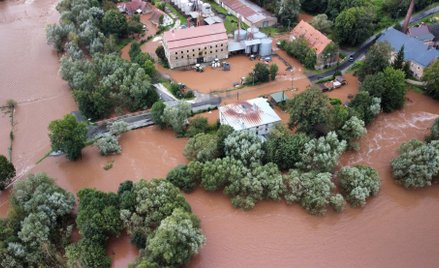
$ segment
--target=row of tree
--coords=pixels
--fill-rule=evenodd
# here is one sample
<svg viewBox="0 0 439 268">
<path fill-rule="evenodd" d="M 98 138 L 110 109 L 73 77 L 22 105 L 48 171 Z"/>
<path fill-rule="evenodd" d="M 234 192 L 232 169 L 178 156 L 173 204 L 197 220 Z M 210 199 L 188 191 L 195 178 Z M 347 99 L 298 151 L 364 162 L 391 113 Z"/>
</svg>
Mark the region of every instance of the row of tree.
<svg viewBox="0 0 439 268">
<path fill-rule="evenodd" d="M 285 50 L 288 54 L 289 55 L 295 58 L 301 62 L 305 67 L 309 69 L 313 69 L 316 64 L 317 60 L 316 53 L 314 49 L 310 48 L 308 42 L 302 37 L 300 37 L 292 41 L 284 41 L 286 40 L 281 41 L 280 47 Z"/>
<path fill-rule="evenodd" d="M 0 219 L 0 266 L 5 268 L 28 267 L 110 267 L 112 261 L 106 253 L 106 243 L 109 238 L 118 236 L 125 227 L 131 236 L 133 243 L 141 249 L 141 254 L 134 265 L 138 267 L 180 267 L 188 263 L 192 256 L 197 253 L 206 240 L 201 232 L 199 219 L 191 212 L 191 208 L 177 188 L 165 180 L 140 181 L 136 183 L 128 181 L 121 184 L 117 193 L 106 193 L 93 189 L 83 189 L 78 192 L 79 201 L 76 219 L 73 210 L 75 200 L 73 195 L 59 187 L 45 174 L 36 174 L 16 183 L 11 193 L 10 212 L 7 219 Z M 79 241 L 72 243 L 71 236 L 75 223 L 81 236 Z"/>
<path fill-rule="evenodd" d="M 327 135 L 314 140 L 303 133 L 294 135 L 282 125 L 277 125 L 270 133 L 267 140 L 264 144 L 255 133 L 250 131 L 234 131 L 230 126 L 222 125 L 215 134 L 199 133 L 189 140 L 184 149 L 184 154 L 191 163 L 178 166 L 168 173 L 167 179 L 184 191 L 191 192 L 199 183 L 206 191 L 214 191 L 223 190 L 226 195 L 230 196 L 233 206 L 245 209 L 252 209 L 258 201 L 266 199 L 277 200 L 283 198 L 289 203 L 298 202 L 308 211 L 312 214 L 325 214 L 327 205 L 332 205 L 336 211 L 341 211 L 344 205 L 344 197 L 334 192 L 335 186 L 332 180 L 332 174 L 340 156 L 347 147 L 347 141 L 339 140 L 336 132 L 331 132 Z M 339 173 L 339 177 L 343 178 L 345 187 L 341 188 L 353 206 L 364 205 L 366 197 L 376 194 L 379 188 L 379 177 L 374 170 L 364 167 L 353 167 Z M 370 179 L 378 184 L 378 189 L 369 190 Z M 282 175 L 281 170 L 285 171 L 290 170 L 289 175 Z M 354 190 L 360 186 L 364 188 Z"/>
<path fill-rule="evenodd" d="M 124 38 L 132 31 L 142 31 L 142 25 L 137 17 L 127 22 L 125 16 L 118 11 L 113 4 L 104 6 L 114 8 L 103 11 L 103 2 L 87 0 L 63 0 L 58 4 L 57 8 L 61 15 L 60 24 L 48 25 L 47 32 L 48 43 L 54 45 L 58 52 L 65 53 L 61 60 L 61 68 L 60 72 L 63 79 L 67 81 L 71 89 L 81 112 L 88 118 L 95 120 L 103 118 L 114 112 L 122 113 L 127 110 L 132 111 L 151 107 L 158 97 L 151 84 L 151 79 L 156 73 L 152 59 L 145 54 L 139 53 L 138 49 L 133 52 L 133 63 L 120 59 L 118 54 L 110 54 L 114 52 L 118 52 L 117 43 L 120 38 Z M 135 43 L 133 48 L 138 48 Z"/>
</svg>

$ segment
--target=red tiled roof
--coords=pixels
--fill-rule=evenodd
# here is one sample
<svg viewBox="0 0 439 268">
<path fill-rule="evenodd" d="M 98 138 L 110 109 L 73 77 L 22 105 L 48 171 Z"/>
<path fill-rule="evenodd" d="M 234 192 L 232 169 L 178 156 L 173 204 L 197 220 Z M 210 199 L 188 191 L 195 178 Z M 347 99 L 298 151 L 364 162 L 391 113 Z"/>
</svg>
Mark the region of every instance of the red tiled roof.
<svg viewBox="0 0 439 268">
<path fill-rule="evenodd" d="M 305 21 L 301 20 L 299 24 L 291 31 L 291 35 L 297 38 L 302 37 L 308 42 L 309 46 L 315 49 L 317 54 L 318 55 L 323 52 L 323 51 L 332 41 Z"/>
<path fill-rule="evenodd" d="M 202 44 L 205 44 L 223 41 L 227 41 L 227 37 L 226 30 L 223 23 L 219 23 L 217 24 L 200 26 L 183 29 L 177 29 L 165 32 L 163 36 L 163 40 L 167 45 L 170 50 L 185 47 L 189 47 Z"/>
</svg>

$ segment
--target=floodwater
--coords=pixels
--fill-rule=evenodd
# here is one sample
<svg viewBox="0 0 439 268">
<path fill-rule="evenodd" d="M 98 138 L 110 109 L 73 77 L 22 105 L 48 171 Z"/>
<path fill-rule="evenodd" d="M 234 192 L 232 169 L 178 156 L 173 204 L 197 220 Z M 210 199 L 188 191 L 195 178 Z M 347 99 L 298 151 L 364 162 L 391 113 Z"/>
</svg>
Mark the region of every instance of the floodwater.
<svg viewBox="0 0 439 268">
<path fill-rule="evenodd" d="M 396 151 L 400 144 L 414 138 L 423 138 L 428 132 L 428 128 L 439 113 L 439 103 L 419 94 L 409 91 L 407 105 L 402 111 L 381 115 L 371 125 L 366 136 L 361 139 L 361 151 L 344 155 L 341 162 L 345 165 L 362 163 L 370 165 L 377 169 L 383 181 L 382 189 L 378 196 L 369 200 L 368 205 L 363 209 L 348 209 L 340 215 L 330 212 L 324 217 L 310 216 L 297 205 L 288 206 L 281 202 L 260 202 L 253 210 L 246 212 L 233 208 L 228 198 L 221 193 L 208 193 L 200 189 L 186 196 L 194 211 L 200 218 L 203 231 L 207 238 L 207 243 L 187 267 L 439 267 L 437 248 L 439 241 L 438 224 L 439 186 L 416 191 L 408 191 L 395 184 L 390 174 L 390 160 L 396 156 Z M 151 127 L 124 134 L 121 138 L 122 155 L 107 157 L 100 156 L 94 147 L 85 148 L 83 158 L 75 163 L 60 157 L 46 159 L 38 165 L 33 165 L 50 147 L 47 135 L 48 122 L 76 109 L 66 84 L 58 76 L 58 59 L 45 41 L 44 26 L 49 22 L 56 21 L 55 0 L 41 0 L 33 2 L 14 1 L 0 2 L 0 32 L 2 39 L 0 46 L 0 97 L 2 101 L 12 97 L 18 101 L 16 133 L 13 159 L 20 173 L 43 171 L 54 177 L 59 185 L 74 193 L 85 187 L 93 187 L 103 191 L 115 191 L 121 181 L 129 179 L 164 177 L 170 169 L 180 163 L 186 163 L 182 151 L 187 139 L 176 139 L 172 132 Z M 126 267 L 138 254 L 125 234 L 120 237 L 110 241 L 107 251 L 113 260 L 113 267 Z M 245 89 L 241 98 L 277 89 L 277 84 L 269 83 L 260 87 Z M 7 119 L 0 117 L 1 129 L 0 133 L 1 153 L 5 154 L 7 134 L 4 130 Z M 0 194 L 0 216 L 5 217 L 7 213 L 7 191 Z M 102 168 L 108 163 L 112 163 L 112 168 L 106 171 Z M 292 83 L 286 79 L 280 83 Z"/>
</svg>

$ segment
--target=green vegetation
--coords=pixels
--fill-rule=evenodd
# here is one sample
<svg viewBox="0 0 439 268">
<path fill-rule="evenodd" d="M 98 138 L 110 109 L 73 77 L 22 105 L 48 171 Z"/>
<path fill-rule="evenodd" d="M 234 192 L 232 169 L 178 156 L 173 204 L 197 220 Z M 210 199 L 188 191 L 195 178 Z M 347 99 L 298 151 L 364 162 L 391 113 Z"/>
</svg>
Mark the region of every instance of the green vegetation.
<svg viewBox="0 0 439 268">
<path fill-rule="evenodd" d="M 156 54 L 160 61 L 160 64 L 164 66 L 165 68 L 169 68 L 169 63 L 167 58 L 166 57 L 165 51 L 163 46 L 161 44 L 155 51 Z"/>
<path fill-rule="evenodd" d="M 423 79 L 426 82 L 425 93 L 430 96 L 437 100 L 439 100 L 439 61 L 436 61 L 431 65 L 424 70 L 424 74 Z"/>
<path fill-rule="evenodd" d="M 184 135 L 184 129 L 187 123 L 187 121 L 192 112 L 191 110 L 191 106 L 188 102 L 180 101 L 174 106 L 166 106 L 163 111 L 163 113 L 161 117 L 161 121 L 167 126 L 172 128 L 174 132 L 178 135 Z"/>
<path fill-rule="evenodd" d="M 14 166 L 12 162 L 8 161 L 8 160 L 5 156 L 1 155 L 0 156 L 0 191 L 3 191 L 10 181 L 16 175 L 16 171 Z"/>
<path fill-rule="evenodd" d="M 357 74 L 361 82 L 368 75 L 373 75 L 379 72 L 385 71 L 383 70 L 390 65 L 391 53 L 391 49 L 389 44 L 380 42 L 373 45 L 368 51 L 365 56 L 365 59 L 363 63 L 360 67 Z"/>
<path fill-rule="evenodd" d="M 353 167 L 343 167 L 337 175 L 340 181 L 340 186 L 343 192 L 345 193 L 347 201 L 351 204 L 352 207 L 362 206 L 362 207 L 366 205 L 366 199 L 371 196 L 375 196 L 379 192 L 381 183 L 377 171 L 372 168 L 364 166 L 355 166 Z"/>
<path fill-rule="evenodd" d="M 253 85 L 261 83 L 269 82 L 271 80 L 275 80 L 278 70 L 278 65 L 274 64 L 269 65 L 261 63 L 257 63 L 254 68 L 252 72 L 246 77 L 246 81 L 245 81 L 247 85 Z"/>
<path fill-rule="evenodd" d="M 63 119 L 52 121 L 49 125 L 49 137 L 51 141 L 52 149 L 54 151 L 61 151 L 66 154 L 66 157 L 70 160 L 77 160 L 81 155 L 81 150 L 85 147 L 87 139 L 87 129 L 85 123 L 79 123 L 73 115 L 67 114 Z"/>
<path fill-rule="evenodd" d="M 56 185 L 53 180 L 45 174 L 30 175 L 27 179 L 16 182 L 10 197 L 10 207 L 8 217 L 0 220 L 0 267 L 65 267 L 66 265 L 63 255 L 65 245 L 70 242 L 72 227 L 71 223 L 72 219 L 72 211 L 75 201 L 73 194 L 67 192 Z"/>
<path fill-rule="evenodd" d="M 290 42 L 291 41 L 282 41 L 280 47 L 281 48 L 285 50 L 290 56 L 294 57 L 302 63 L 303 63 L 306 68 L 310 69 L 314 69 L 315 66 L 317 61 L 316 51 L 309 47 L 308 43 L 304 38 L 300 37 Z"/>
</svg>

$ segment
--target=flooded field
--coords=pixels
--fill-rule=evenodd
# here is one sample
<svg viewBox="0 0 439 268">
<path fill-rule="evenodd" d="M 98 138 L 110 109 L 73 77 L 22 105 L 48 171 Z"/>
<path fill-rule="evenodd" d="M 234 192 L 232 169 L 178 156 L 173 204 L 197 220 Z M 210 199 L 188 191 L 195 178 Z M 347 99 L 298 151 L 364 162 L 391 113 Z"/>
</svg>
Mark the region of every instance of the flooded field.
<svg viewBox="0 0 439 268">
<path fill-rule="evenodd" d="M 361 163 L 370 165 L 378 170 L 383 181 L 383 187 L 378 196 L 370 200 L 364 209 L 348 209 L 342 214 L 329 213 L 323 217 L 310 216 L 297 205 L 288 206 L 281 202 L 261 202 L 253 210 L 246 212 L 232 208 L 229 199 L 221 193 L 208 193 L 200 189 L 186 196 L 196 214 L 200 217 L 202 228 L 208 242 L 188 267 L 439 267 L 437 248 L 439 241 L 438 225 L 439 185 L 417 191 L 408 191 L 395 184 L 390 173 L 390 160 L 396 156 L 396 151 L 400 144 L 413 138 L 421 138 L 428 133 L 428 128 L 439 114 L 439 103 L 419 94 L 409 91 L 407 105 L 402 111 L 381 115 L 370 126 L 367 134 L 361 141 L 361 150 L 356 153 L 348 153 L 343 156 L 341 164 L 346 165 Z M 47 136 L 47 126 L 50 121 L 76 109 L 67 85 L 58 76 L 58 60 L 52 49 L 46 45 L 44 29 L 46 24 L 57 21 L 54 0 L 12 1 L 0 2 L 0 32 L 2 39 L 0 46 L 0 102 L 12 98 L 18 101 L 17 120 L 13 159 L 19 173 L 43 171 L 54 177 L 59 185 L 74 193 L 87 186 L 104 191 L 115 191 L 121 181 L 129 179 L 164 177 L 171 168 L 186 161 L 181 153 L 187 139 L 177 139 L 173 133 L 152 127 L 134 131 L 123 135 L 121 139 L 122 155 L 102 158 L 94 147 L 85 148 L 83 159 L 72 163 L 62 157 L 48 158 L 38 165 L 33 164 L 51 147 Z M 110 241 L 107 251 L 113 260 L 113 267 L 126 267 L 138 254 L 126 235 Z M 295 80 L 281 80 L 240 91 L 240 99 L 254 97 L 294 86 L 304 89 L 309 81 L 303 78 Z M 9 126 L 5 117 L 0 116 L 0 153 L 6 154 Z M 349 85 L 331 93 L 342 99 L 355 92 L 354 81 L 348 76 Z M 0 197 L 0 217 L 6 217 L 8 192 L 1 192 Z M 108 163 L 112 163 L 112 168 L 106 171 L 102 168 Z M 209 120 L 215 118 L 215 112 L 211 112 Z M 231 103 L 236 96 L 224 100 Z"/>
</svg>

